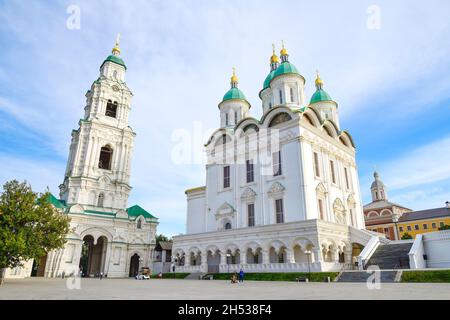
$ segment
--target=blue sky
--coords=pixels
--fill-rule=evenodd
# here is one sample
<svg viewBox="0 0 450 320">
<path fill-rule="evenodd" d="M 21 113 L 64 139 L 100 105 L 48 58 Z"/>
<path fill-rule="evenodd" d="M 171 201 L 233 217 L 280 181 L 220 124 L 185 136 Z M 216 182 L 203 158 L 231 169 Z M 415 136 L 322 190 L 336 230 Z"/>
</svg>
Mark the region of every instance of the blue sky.
<svg viewBox="0 0 450 320">
<path fill-rule="evenodd" d="M 127 82 L 134 94 L 130 124 L 137 133 L 131 183 L 134 187 L 129 204 L 139 203 L 160 218 L 159 232 L 172 235 L 184 232 L 186 209 L 184 189 L 204 184 L 205 172 L 202 165 L 176 165 L 171 158 L 174 131 L 182 129 L 192 132 L 199 122 L 206 133 L 219 125 L 218 102 L 228 89 L 232 66 L 236 66 L 241 88 L 252 104 L 251 115 L 261 117 L 261 107 L 258 93 L 269 70 L 268 62 L 273 42 L 279 47 L 283 38 L 290 53 L 290 60 L 307 80 L 307 96 L 314 92 L 313 82 L 316 68 L 320 70 L 327 91 L 339 104 L 341 127 L 350 131 L 357 145 L 357 159 L 364 202 L 370 202 L 369 187 L 375 165 L 389 189 L 390 200 L 414 209 L 441 207 L 450 197 L 450 30 L 450 3 L 446 1 L 309 1 L 22 1 L 0 1 L 0 184 L 12 178 L 29 180 L 35 190 L 43 190 L 47 185 L 55 195 L 63 178 L 71 133 L 83 115 L 84 95 L 98 75 L 98 68 L 110 52 L 118 32 L 122 34 L 122 56 L 128 67 Z M 73 3 L 80 8 L 80 29 L 69 30 L 66 26 L 67 8 Z M 380 29 L 367 28 L 369 5 L 377 5 L 381 12 Z M 202 152 L 203 138 L 192 140 L 192 149 Z"/>
</svg>

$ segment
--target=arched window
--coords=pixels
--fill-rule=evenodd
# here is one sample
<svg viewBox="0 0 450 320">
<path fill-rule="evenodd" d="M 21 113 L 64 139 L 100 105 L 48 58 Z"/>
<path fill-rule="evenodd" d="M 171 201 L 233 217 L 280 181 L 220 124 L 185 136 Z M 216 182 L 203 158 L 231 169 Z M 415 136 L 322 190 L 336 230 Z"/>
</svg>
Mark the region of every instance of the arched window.
<svg viewBox="0 0 450 320">
<path fill-rule="evenodd" d="M 292 119 L 290 115 L 286 113 L 281 113 L 277 115 L 270 121 L 269 127 L 271 127 L 284 122 L 288 121 Z"/>
<path fill-rule="evenodd" d="M 228 230 L 232 228 L 232 226 L 230 222 L 227 222 L 227 224 L 226 222 L 224 226 L 225 230 Z"/>
<path fill-rule="evenodd" d="M 113 102 L 110 100 L 109 99 L 107 103 L 105 115 L 109 117 L 116 118 L 117 116 L 117 112 L 118 104 L 115 100 L 115 102 Z"/>
<path fill-rule="evenodd" d="M 290 88 L 290 95 L 291 103 L 295 102 L 294 101 L 294 92 L 293 88 Z"/>
<path fill-rule="evenodd" d="M 236 110 L 234 113 L 234 124 L 237 124 L 238 120 L 238 113 Z"/>
<path fill-rule="evenodd" d="M 98 197 L 97 206 L 99 207 L 103 207 L 104 203 L 104 194 L 102 193 L 100 193 Z"/>
<path fill-rule="evenodd" d="M 282 90 L 279 90 L 279 96 L 280 104 L 283 104 L 283 99 Z"/>
<path fill-rule="evenodd" d="M 225 125 L 228 126 L 229 124 L 229 116 L 227 112 L 225 115 Z"/>
<path fill-rule="evenodd" d="M 142 220 L 140 219 L 138 219 L 137 224 L 137 229 L 142 229 Z"/>
<path fill-rule="evenodd" d="M 112 155 L 113 151 L 110 146 L 105 146 L 101 148 L 100 156 L 99 160 L 98 167 L 102 169 L 111 170 Z"/>
</svg>

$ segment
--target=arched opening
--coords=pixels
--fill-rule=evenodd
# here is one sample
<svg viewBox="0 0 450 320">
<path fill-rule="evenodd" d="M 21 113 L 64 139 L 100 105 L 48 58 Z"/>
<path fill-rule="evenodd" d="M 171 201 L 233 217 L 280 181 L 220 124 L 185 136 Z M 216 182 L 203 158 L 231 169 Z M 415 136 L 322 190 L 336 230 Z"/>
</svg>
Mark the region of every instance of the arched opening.
<svg viewBox="0 0 450 320">
<path fill-rule="evenodd" d="M 333 138 L 333 136 L 330 129 L 326 127 L 324 127 L 324 132 L 325 130 L 326 134 Z"/>
<path fill-rule="evenodd" d="M 99 160 L 98 167 L 102 169 L 111 170 L 112 155 L 113 151 L 111 147 L 107 145 L 107 146 L 102 147 L 101 150 Z"/>
<path fill-rule="evenodd" d="M 140 219 L 138 219 L 137 224 L 137 229 L 142 229 L 142 220 Z"/>
<path fill-rule="evenodd" d="M 207 256 L 208 272 L 213 273 L 218 273 L 219 271 L 220 259 L 220 255 L 218 249 L 210 249 L 212 250 L 208 250 Z"/>
<path fill-rule="evenodd" d="M 31 276 L 34 277 L 44 277 L 45 275 L 45 271 L 47 259 L 47 254 L 39 259 L 34 259 L 32 269 Z"/>
<path fill-rule="evenodd" d="M 226 222 L 224 226 L 224 229 L 227 230 L 231 229 L 232 227 L 232 226 L 230 222 Z"/>
<path fill-rule="evenodd" d="M 273 247 L 271 247 L 269 251 L 269 255 L 270 263 L 285 263 L 286 261 L 286 248 L 282 247 L 278 249 L 278 250 Z"/>
<path fill-rule="evenodd" d="M 290 115 L 287 113 L 284 112 L 277 115 L 270 121 L 269 126 L 270 127 L 272 127 L 281 123 L 288 121 L 292 119 Z"/>
<path fill-rule="evenodd" d="M 101 272 L 104 273 L 104 266 L 106 253 L 107 243 L 107 239 L 103 236 L 99 237 L 96 244 L 94 244 L 94 239 L 92 235 L 88 235 L 83 238 L 83 242 L 82 249 L 79 266 L 80 270 L 85 277 L 99 276 Z"/>
<path fill-rule="evenodd" d="M 140 258 L 138 254 L 136 253 L 131 257 L 130 262 L 129 278 L 130 277 L 135 277 L 139 272 Z"/>
<path fill-rule="evenodd" d="M 116 118 L 117 116 L 117 112 L 118 104 L 115 100 L 115 102 L 113 102 L 110 100 L 109 99 L 107 103 L 105 115 L 109 117 Z"/>
</svg>

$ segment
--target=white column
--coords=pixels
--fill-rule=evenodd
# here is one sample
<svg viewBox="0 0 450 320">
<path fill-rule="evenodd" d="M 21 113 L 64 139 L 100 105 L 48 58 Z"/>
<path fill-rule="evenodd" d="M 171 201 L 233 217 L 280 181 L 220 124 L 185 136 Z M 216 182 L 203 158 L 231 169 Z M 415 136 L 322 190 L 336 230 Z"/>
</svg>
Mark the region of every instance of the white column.
<svg viewBox="0 0 450 320">
<path fill-rule="evenodd" d="M 247 251 L 246 249 L 242 249 L 241 251 L 240 249 L 240 264 L 243 265 L 247 264 Z"/>
<path fill-rule="evenodd" d="M 228 253 L 221 251 L 220 252 L 220 264 L 223 265 L 227 264 L 227 258 L 226 254 Z"/>
<path fill-rule="evenodd" d="M 318 262 L 323 261 L 322 253 L 320 248 L 316 248 L 312 250 L 313 254 L 311 256 L 313 261 L 311 262 Z"/>
<path fill-rule="evenodd" d="M 295 258 L 294 253 L 292 249 L 287 249 L 286 252 L 286 263 L 295 263 Z"/>
<path fill-rule="evenodd" d="M 189 266 L 191 265 L 191 255 L 190 253 L 186 253 L 185 256 L 185 260 L 184 265 L 188 267 Z"/>
<path fill-rule="evenodd" d="M 270 262 L 269 250 L 265 249 L 263 249 L 262 252 L 262 263 L 265 264 L 269 264 Z"/>
<path fill-rule="evenodd" d="M 200 257 L 201 255 L 201 270 L 204 272 L 208 272 L 208 267 L 207 256 L 207 252 L 201 252 Z"/>
</svg>

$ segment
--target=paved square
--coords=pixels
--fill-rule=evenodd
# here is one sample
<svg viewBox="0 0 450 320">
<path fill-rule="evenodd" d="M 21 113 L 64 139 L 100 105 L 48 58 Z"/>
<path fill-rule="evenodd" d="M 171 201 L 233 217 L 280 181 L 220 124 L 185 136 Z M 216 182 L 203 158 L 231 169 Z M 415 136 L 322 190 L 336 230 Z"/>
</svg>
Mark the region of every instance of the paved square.
<svg viewBox="0 0 450 320">
<path fill-rule="evenodd" d="M 307 283 L 248 281 L 241 284 L 231 284 L 227 281 L 215 280 L 211 281 L 158 279 L 146 280 L 122 279 L 81 279 L 81 289 L 67 289 L 67 279 L 54 279 L 32 278 L 17 280 L 8 279 L 0 289 L 0 299 L 129 299 L 133 300 L 150 299 L 178 299 L 182 300 L 201 299 L 252 299 L 256 300 L 273 299 L 408 299 L 450 299 L 450 284 L 410 283 L 382 283 L 380 290 L 369 290 L 364 283 Z"/>
</svg>

